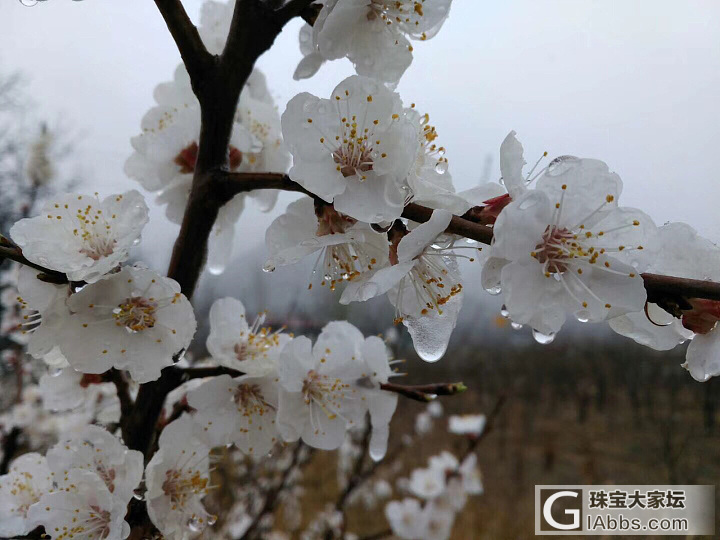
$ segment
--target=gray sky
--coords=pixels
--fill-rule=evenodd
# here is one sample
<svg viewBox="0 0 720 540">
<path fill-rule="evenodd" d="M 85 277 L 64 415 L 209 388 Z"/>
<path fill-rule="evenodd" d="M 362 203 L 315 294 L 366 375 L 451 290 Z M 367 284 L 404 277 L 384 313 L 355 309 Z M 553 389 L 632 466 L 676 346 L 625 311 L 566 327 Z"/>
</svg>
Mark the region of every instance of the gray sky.
<svg viewBox="0 0 720 540">
<path fill-rule="evenodd" d="M 455 0 L 449 19 L 436 39 L 415 45 L 415 59 L 398 88 L 405 101 L 429 113 L 447 150 L 457 189 L 469 188 L 481 178 L 486 153 L 494 155 L 493 178 L 497 178 L 497 151 L 504 136 L 514 128 L 525 147 L 527 162 L 533 162 L 543 151 L 604 159 L 626 183 L 621 204 L 643 208 L 658 222 L 685 220 L 715 241 L 720 241 L 718 142 L 720 138 L 720 1 L 711 0 L 510 0 L 504 2 Z M 140 119 L 151 104 L 154 85 L 170 78 L 180 58 L 152 0 L 50 0 L 29 9 L 16 0 L 2 0 L 0 7 L 0 71 L 21 70 L 29 76 L 31 98 L 40 105 L 37 114 L 87 135 L 78 153 L 91 191 L 107 192 L 137 187 L 123 175 L 122 166 L 130 151 L 129 138 L 138 132 Z M 281 110 L 289 98 L 303 90 L 326 96 L 351 69 L 347 60 L 326 64 L 315 78 L 298 84 L 290 78 L 299 58 L 296 21 L 279 37 L 272 50 L 260 60 Z M 144 238 L 154 247 L 164 245 L 149 263 L 161 264 L 170 248 L 172 227 L 165 224 L 162 213 L 156 211 Z M 252 209 L 241 218 L 240 227 L 248 242 L 260 242 L 270 217 L 259 219 Z M 189 12 L 196 19 L 201 0 L 184 0 Z M 280 203 L 294 198 L 286 193 Z"/>
</svg>

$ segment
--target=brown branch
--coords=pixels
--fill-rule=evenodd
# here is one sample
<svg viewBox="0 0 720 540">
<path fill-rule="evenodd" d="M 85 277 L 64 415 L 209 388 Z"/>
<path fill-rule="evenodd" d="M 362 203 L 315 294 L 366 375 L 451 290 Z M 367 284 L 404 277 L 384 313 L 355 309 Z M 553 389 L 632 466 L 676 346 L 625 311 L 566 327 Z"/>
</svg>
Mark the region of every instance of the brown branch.
<svg viewBox="0 0 720 540">
<path fill-rule="evenodd" d="M 120 404 L 121 418 L 127 418 L 132 412 L 133 406 L 133 402 L 130 396 L 129 385 L 122 371 L 121 371 L 114 368 L 109 371 L 108 377 L 111 382 L 115 385 L 117 394 Z M 122 431 L 123 439 L 127 440 L 128 434 L 124 431 Z M 128 427 L 120 425 L 122 427 Z"/>
<path fill-rule="evenodd" d="M 15 425 L 5 436 L 2 441 L 2 450 L 3 454 L 0 463 L 0 475 L 8 474 L 10 464 L 14 458 L 19 446 L 19 440 L 22 433 L 21 429 Z"/>
<path fill-rule="evenodd" d="M 299 16 L 303 18 L 308 24 L 313 25 L 322 6 L 321 4 L 314 4 L 312 0 L 288 0 L 283 6 L 275 11 L 278 20 L 286 22 L 295 17 Z"/>
<path fill-rule="evenodd" d="M 4 243 L 0 247 L 0 262 L 4 259 L 9 259 L 39 271 L 38 278 L 45 282 L 57 284 L 64 284 L 68 283 L 68 279 L 66 275 L 60 272 L 48 269 L 30 261 L 25 258 L 20 248 L 16 246 L 9 246 Z"/>
<path fill-rule="evenodd" d="M 222 367 L 201 367 L 197 368 L 186 368 L 182 370 L 185 375 L 185 379 L 187 380 L 199 378 L 212 377 L 227 374 L 234 378 L 244 375 L 244 373 L 230 368 Z"/>
<path fill-rule="evenodd" d="M 498 417 L 503 407 L 506 400 L 506 395 L 501 395 L 497 400 L 491 412 L 487 416 L 484 428 L 480 435 L 471 438 L 469 446 L 459 461 L 462 463 L 469 455 L 475 451 L 480 442 L 490 434 L 494 428 Z"/>
<path fill-rule="evenodd" d="M 413 386 L 405 386 L 392 383 L 380 383 L 380 389 L 387 391 L 392 392 L 413 400 L 427 403 L 433 401 L 439 395 L 455 395 L 463 392 L 468 388 L 461 382 L 459 383 L 443 383 Z"/>
<path fill-rule="evenodd" d="M 214 57 L 206 49 L 196 28 L 185 11 L 181 0 L 155 0 L 156 5 L 162 16 L 174 40 L 181 55 L 184 64 L 190 76 L 193 89 L 200 83 L 207 72 L 212 66 Z"/>
</svg>

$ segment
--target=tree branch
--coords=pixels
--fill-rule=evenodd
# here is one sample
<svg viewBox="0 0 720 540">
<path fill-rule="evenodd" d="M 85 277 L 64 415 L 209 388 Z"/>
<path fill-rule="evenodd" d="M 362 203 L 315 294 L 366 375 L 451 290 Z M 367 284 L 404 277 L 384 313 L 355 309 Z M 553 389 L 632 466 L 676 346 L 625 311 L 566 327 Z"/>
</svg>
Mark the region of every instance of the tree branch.
<svg viewBox="0 0 720 540">
<path fill-rule="evenodd" d="M 189 75 L 194 91 L 212 65 L 214 58 L 207 50 L 196 28 L 185 11 L 181 0 L 155 0 L 156 5 L 162 16 L 176 44 Z"/>
<path fill-rule="evenodd" d="M 413 400 L 427 403 L 435 400 L 438 395 L 455 395 L 464 392 L 467 388 L 462 382 L 458 383 L 442 383 L 412 386 L 405 386 L 392 383 L 381 383 L 380 388 L 386 391 L 396 393 L 402 396 Z"/>
<path fill-rule="evenodd" d="M 39 271 L 38 278 L 45 282 L 57 284 L 66 284 L 69 282 L 65 274 L 45 268 L 26 259 L 23 254 L 21 249 L 16 246 L 9 246 L 5 244 L 0 245 L 0 264 L 3 259 L 9 259 Z"/>
</svg>

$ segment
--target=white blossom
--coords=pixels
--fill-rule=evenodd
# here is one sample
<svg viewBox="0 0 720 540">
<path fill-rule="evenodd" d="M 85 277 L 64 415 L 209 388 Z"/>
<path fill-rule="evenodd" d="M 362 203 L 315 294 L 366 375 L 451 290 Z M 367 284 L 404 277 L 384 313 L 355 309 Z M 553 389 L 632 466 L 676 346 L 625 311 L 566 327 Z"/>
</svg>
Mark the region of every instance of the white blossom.
<svg viewBox="0 0 720 540">
<path fill-rule="evenodd" d="M 173 82 L 159 84 L 154 93 L 157 104 L 144 117 L 141 124 L 142 134 L 130 140 L 135 151 L 126 162 L 125 173 L 139 182 L 146 190 L 159 192 L 158 203 L 167 205 L 165 214 L 173 222 L 180 223 L 187 203 L 199 150 L 200 120 L 199 104 L 192 91 L 188 74 L 182 64 L 177 68 Z M 257 69 L 249 78 L 241 94 L 235 115 L 229 144 L 228 169 L 234 172 L 285 172 L 289 164 L 289 155 L 282 141 L 279 114 L 268 91 L 264 76 Z M 243 210 L 246 195 L 257 201 L 262 211 L 269 211 L 275 205 L 277 190 L 257 190 L 247 194 L 239 194 L 221 208 L 209 239 L 209 269 L 215 273 L 221 273 L 231 256 L 235 224 Z"/>
<path fill-rule="evenodd" d="M 282 117 L 283 135 L 293 157 L 293 165 L 289 173 L 291 179 L 327 202 L 332 203 L 337 211 L 358 220 L 372 223 L 392 220 L 400 216 L 408 193 L 404 183 L 417 154 L 418 136 L 416 127 L 405 115 L 399 96 L 375 80 L 353 75 L 341 82 L 333 91 L 330 99 L 322 99 L 304 92 L 291 99 Z"/>
<path fill-rule="evenodd" d="M 68 472 L 67 487 L 58 489 L 43 495 L 37 503 L 31 507 L 27 517 L 37 525 L 42 525 L 49 536 L 56 540 L 78 539 L 87 540 L 100 538 L 110 540 L 122 540 L 130 534 L 130 526 L 123 520 L 127 510 L 127 503 L 114 498 L 101 478 L 93 472 L 79 469 L 73 469 Z"/>
<path fill-rule="evenodd" d="M 451 0 L 424 0 L 420 2 L 412 0 L 374 0 L 370 2 L 363 0 L 339 0 L 326 2 L 318 18 L 321 24 L 315 37 L 317 50 L 322 57 L 329 60 L 347 57 L 353 63 L 358 74 L 396 84 L 412 61 L 413 47 L 410 43 L 410 39 L 423 41 L 434 36 L 441 27 L 449 12 Z"/>
<path fill-rule="evenodd" d="M 276 267 L 297 263 L 303 258 L 319 251 L 317 268 L 322 274 L 321 285 L 328 285 L 332 291 L 338 284 L 355 279 L 363 273 L 387 264 L 388 256 L 388 244 L 386 235 L 375 232 L 366 224 L 339 213 L 331 205 L 314 201 L 310 198 L 304 197 L 290 204 L 284 214 L 275 219 L 266 232 L 266 242 L 270 255 L 264 268 L 270 271 Z"/>
<path fill-rule="evenodd" d="M 390 501 L 385 507 L 385 515 L 389 523 L 394 535 L 402 539 L 409 540 L 417 540 L 422 538 L 426 531 L 427 523 L 427 516 L 423 513 L 421 503 L 416 499 L 410 498 L 406 498 L 401 501 Z"/>
<path fill-rule="evenodd" d="M 313 347 L 308 337 L 298 337 L 286 345 L 281 356 L 279 368 L 280 381 L 279 408 L 277 417 L 278 429 L 285 440 L 289 442 L 301 439 L 309 445 L 317 448 L 329 450 L 338 448 L 342 444 L 347 429 L 358 423 L 367 411 L 365 399 L 357 387 L 357 381 L 367 376 L 367 369 L 360 357 L 360 348 L 364 341 L 362 334 L 347 322 L 333 322 L 326 326 Z"/>
<path fill-rule="evenodd" d="M 112 367 L 129 371 L 132 379 L 141 384 L 159 378 L 161 369 L 173 364 L 173 356 L 182 354 L 187 348 L 195 332 L 196 324 L 192 307 L 176 282 L 147 269 L 127 266 L 119 272 L 87 286 L 69 298 L 67 304 L 72 314 L 66 315 L 57 333 L 57 344 L 74 369 L 86 373 L 103 373 Z"/>
<path fill-rule="evenodd" d="M 81 386 L 81 382 L 83 374 L 70 368 L 63 368 L 65 369 L 52 370 L 42 375 L 39 381 L 39 387 L 42 393 L 43 403 L 45 408 L 52 411 L 60 411 L 73 409 L 81 405 L 86 398 L 84 390 Z"/>
<path fill-rule="evenodd" d="M 278 404 L 278 381 L 276 373 L 265 377 L 243 376 L 234 379 L 227 374 L 215 377 L 188 393 L 188 404 L 197 411 L 193 418 L 202 428 L 214 447 L 234 443 L 243 453 L 260 456 L 266 455 L 280 438 L 276 426 L 276 419 Z"/>
<path fill-rule="evenodd" d="M 27 266 L 19 266 L 17 289 L 18 295 L 16 299 L 21 309 L 22 314 L 21 333 L 28 337 L 27 342 L 27 350 L 33 357 L 45 360 L 48 365 L 55 368 L 61 368 L 69 365 L 66 358 L 62 354 L 56 344 L 56 334 L 63 319 L 69 313 L 65 302 L 70 292 L 69 286 L 51 284 L 38 279 L 39 272 Z"/>
<path fill-rule="evenodd" d="M 643 271 L 693 279 L 720 279 L 720 249 L 713 243 L 702 237 L 689 225 L 682 223 L 668 223 L 658 229 L 659 251 L 641 259 Z M 649 303 L 644 310 L 620 316 L 609 321 L 610 327 L 618 333 L 656 350 L 669 350 L 693 337 L 693 332 L 683 326 L 680 320 L 674 317 L 655 304 Z M 701 380 L 705 378 L 705 371 L 692 369 Z M 707 338 L 701 337 L 698 343 L 702 344 Z M 693 345 L 689 345 L 694 349 L 703 345 Z M 694 351 L 691 356 L 696 357 Z"/>
<path fill-rule="evenodd" d="M 494 242 L 490 251 L 490 258 L 483 267 L 483 286 L 495 294 L 502 290 L 504 302 L 512 320 L 519 324 L 530 324 L 539 342 L 549 342 L 565 321 L 567 311 L 572 313 L 578 320 L 596 322 L 643 309 L 647 294 L 638 272 L 633 266 L 638 252 L 653 245 L 656 229 L 651 219 L 639 210 L 617 207 L 617 200 L 622 187 L 620 179 L 600 161 L 567 157 L 553 160 L 539 180 L 536 189 L 529 190 L 512 201 L 500 214 L 494 227 Z"/>
<path fill-rule="evenodd" d="M 215 300 L 210 311 L 210 331 L 206 344 L 213 359 L 221 365 L 251 375 L 261 375 L 276 374 L 279 356 L 284 346 L 292 339 L 289 335 L 262 326 L 265 319 L 264 314 L 259 316 L 252 325 L 248 324 L 243 303 L 236 299 L 227 297 Z"/>
<path fill-rule="evenodd" d="M 200 532 L 207 526 L 214 524 L 215 518 L 206 511 L 201 501 L 209 489 L 209 448 L 196 435 L 197 427 L 189 415 L 184 415 L 164 428 L 159 440 L 159 449 L 147 465 L 145 474 L 147 491 L 146 496 L 148 513 L 152 521 L 165 537 L 171 540 L 182 540 Z"/>
<path fill-rule="evenodd" d="M 3 517 L 0 521 L 0 534 L 4 537 L 10 537 L 26 535 L 37 526 L 27 518 L 30 507 L 39 501 L 42 495 L 48 492 L 52 487 L 51 473 L 44 456 L 36 453 L 27 453 L 15 459 L 10 465 L 8 473 L 0 477 L 0 506 L 3 510 Z"/>
<path fill-rule="evenodd" d="M 355 301 L 364 301 L 385 293 L 396 310 L 396 322 L 403 322 L 411 334 L 415 348 L 421 358 L 427 361 L 438 361 L 444 354 L 462 304 L 462 288 L 461 277 L 454 258 L 452 240 L 449 247 L 442 247 L 438 239 L 450 222 L 452 215 L 446 210 L 435 210 L 430 220 L 418 226 L 410 232 L 399 231 L 398 235 L 401 239 L 391 247 L 391 265 L 366 274 L 348 284 L 340 300 L 343 304 Z"/>
<path fill-rule="evenodd" d="M 463 415 L 451 415 L 448 420 L 448 431 L 455 434 L 478 436 L 483 432 L 486 424 L 486 417 L 482 414 L 467 414 Z"/>
<path fill-rule="evenodd" d="M 389 425 L 397 406 L 398 398 L 397 394 L 382 390 L 380 385 L 387 382 L 393 374 L 387 347 L 383 341 L 378 336 L 371 336 L 366 338 L 359 348 L 366 367 L 366 375 L 360 380 L 359 385 L 365 395 L 371 422 L 372 430 L 369 445 L 369 451 L 371 458 L 377 461 L 383 458 L 387 451 L 389 432 Z"/>
<path fill-rule="evenodd" d="M 20 220 L 11 228 L 10 236 L 23 250 L 23 255 L 32 262 L 50 269 L 65 273 L 71 281 L 95 282 L 129 257 L 129 250 L 139 238 L 142 230 L 148 219 L 148 209 L 140 192 L 133 190 L 122 194 L 111 195 L 102 200 L 97 196 L 70 194 L 59 197 L 45 204 L 39 216 Z"/>
<path fill-rule="evenodd" d="M 106 430 L 98 426 L 88 425 L 82 431 L 67 438 L 63 438 L 47 452 L 47 461 L 55 483 L 62 489 L 70 486 L 70 471 L 77 469 L 91 471 L 98 475 L 114 498 L 127 504 L 141 480 L 144 467 L 142 453 L 127 448 L 116 437 Z"/>
</svg>

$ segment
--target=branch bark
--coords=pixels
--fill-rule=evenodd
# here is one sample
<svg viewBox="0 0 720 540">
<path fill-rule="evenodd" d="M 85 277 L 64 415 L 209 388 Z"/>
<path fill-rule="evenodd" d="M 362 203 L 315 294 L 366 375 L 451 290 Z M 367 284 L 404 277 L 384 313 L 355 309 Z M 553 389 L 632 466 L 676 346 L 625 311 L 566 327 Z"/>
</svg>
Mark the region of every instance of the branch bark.
<svg viewBox="0 0 720 540">
<path fill-rule="evenodd" d="M 164 20 L 174 40 L 181 55 L 184 64 L 190 76 L 192 87 L 196 90 L 196 85 L 202 80 L 205 73 L 211 68 L 214 58 L 206 49 L 196 28 L 185 11 L 181 0 L 155 0 L 156 5 Z"/>
</svg>

